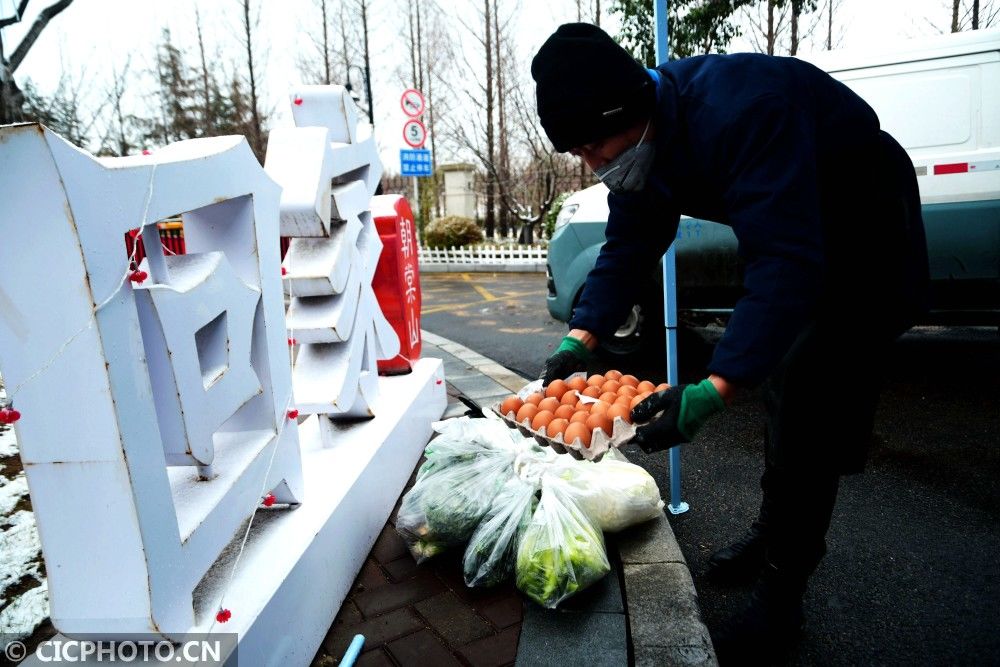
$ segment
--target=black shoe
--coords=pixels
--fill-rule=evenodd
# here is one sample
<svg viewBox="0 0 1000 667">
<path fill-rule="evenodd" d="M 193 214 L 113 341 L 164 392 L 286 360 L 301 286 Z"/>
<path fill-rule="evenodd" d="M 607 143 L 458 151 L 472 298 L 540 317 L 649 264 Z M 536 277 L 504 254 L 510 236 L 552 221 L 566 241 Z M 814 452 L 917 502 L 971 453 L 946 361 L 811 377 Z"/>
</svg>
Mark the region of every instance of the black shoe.
<svg viewBox="0 0 1000 667">
<path fill-rule="evenodd" d="M 743 537 L 731 545 L 718 550 L 709 558 L 706 576 L 717 583 L 734 584 L 748 583 L 753 582 L 760 573 L 765 563 L 765 542 L 763 528 L 759 523 L 755 522 Z"/>
<path fill-rule="evenodd" d="M 770 572 L 765 571 L 753 589 L 747 606 L 717 631 L 712 633 L 712 639 L 720 665 L 762 665 L 786 658 L 788 649 L 794 645 L 800 636 L 803 624 L 802 597 L 804 587 L 793 582 L 785 582 L 771 566 Z"/>
</svg>

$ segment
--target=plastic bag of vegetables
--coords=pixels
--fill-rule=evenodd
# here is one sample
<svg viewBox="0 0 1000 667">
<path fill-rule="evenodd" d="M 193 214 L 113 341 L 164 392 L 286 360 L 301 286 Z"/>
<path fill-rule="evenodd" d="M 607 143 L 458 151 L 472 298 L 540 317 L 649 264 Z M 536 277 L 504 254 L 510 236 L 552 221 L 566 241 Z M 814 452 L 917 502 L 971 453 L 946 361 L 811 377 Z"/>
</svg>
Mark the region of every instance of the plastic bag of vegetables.
<svg viewBox="0 0 1000 667">
<path fill-rule="evenodd" d="M 612 450 L 598 463 L 571 460 L 559 461 L 552 471 L 573 488 L 574 496 L 584 511 L 603 531 L 617 532 L 629 527 L 661 516 L 664 506 L 657 483 L 646 470 L 630 462 Z"/>
<path fill-rule="evenodd" d="M 516 564 L 516 586 L 526 595 L 544 607 L 554 608 L 565 599 L 586 588 L 607 574 L 610 569 L 601 532 L 582 510 L 575 499 L 572 487 L 557 477 L 547 474 L 542 477 L 542 496 L 529 524 L 525 530 L 518 549 Z"/>
<path fill-rule="evenodd" d="M 531 520 L 536 504 L 535 497 L 538 486 L 536 480 L 526 480 L 516 476 L 511 478 L 494 498 L 491 508 L 469 540 L 463 560 L 464 579 L 467 586 L 494 586 L 508 579 L 513 572 L 521 537 Z"/>
<path fill-rule="evenodd" d="M 397 517 L 396 528 L 407 544 L 418 564 L 448 548 L 465 543 L 490 509 L 493 499 L 508 480 L 514 476 L 514 459 L 524 446 L 518 444 L 523 439 L 501 422 L 482 419 L 472 420 L 466 417 L 434 424 L 440 435 L 424 449 L 428 460 L 421 466 L 415 485 L 404 495 Z"/>
</svg>

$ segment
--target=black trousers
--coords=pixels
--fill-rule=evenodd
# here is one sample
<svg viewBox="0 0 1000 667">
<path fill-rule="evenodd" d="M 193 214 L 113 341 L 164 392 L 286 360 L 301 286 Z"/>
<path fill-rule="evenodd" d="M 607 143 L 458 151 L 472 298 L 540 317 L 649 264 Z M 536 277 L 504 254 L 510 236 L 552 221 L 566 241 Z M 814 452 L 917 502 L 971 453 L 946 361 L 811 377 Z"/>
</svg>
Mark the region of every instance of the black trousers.
<svg viewBox="0 0 1000 667">
<path fill-rule="evenodd" d="M 889 135 L 882 133 L 872 171 L 873 186 L 848 200 L 854 204 L 842 206 L 843 220 L 831 220 L 827 241 L 828 257 L 833 267 L 823 305 L 761 388 L 766 411 L 765 470 L 761 483 L 764 496 L 759 522 L 764 528 L 769 562 L 801 589 L 826 552 L 825 536 L 829 527 L 841 475 L 861 472 L 865 466 L 890 345 L 926 310 L 928 275 L 926 248 L 915 174 L 909 157 Z"/>
</svg>

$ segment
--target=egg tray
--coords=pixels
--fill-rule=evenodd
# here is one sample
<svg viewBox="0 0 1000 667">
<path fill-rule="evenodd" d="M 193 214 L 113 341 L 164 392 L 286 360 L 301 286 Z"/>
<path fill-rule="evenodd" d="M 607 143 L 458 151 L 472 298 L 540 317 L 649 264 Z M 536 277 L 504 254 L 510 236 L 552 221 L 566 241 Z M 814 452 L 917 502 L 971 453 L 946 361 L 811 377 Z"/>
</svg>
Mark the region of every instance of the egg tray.
<svg viewBox="0 0 1000 667">
<path fill-rule="evenodd" d="M 636 432 L 636 427 L 618 416 L 613 420 L 612 433 L 609 437 L 603 430 L 592 431 L 592 439 L 589 447 L 585 447 L 578 437 L 570 443 L 564 442 L 562 433 L 558 434 L 553 438 L 548 437 L 544 427 L 540 430 L 530 429 L 530 420 L 526 419 L 522 423 L 517 422 L 513 411 L 505 415 L 500 410 L 501 402 L 490 406 L 491 410 L 502 418 L 510 427 L 515 428 L 526 437 L 533 437 L 540 445 L 550 447 L 559 454 L 568 454 L 578 460 L 599 461 L 612 448 L 617 448 L 631 440 Z M 536 380 L 523 388 L 517 395 L 522 399 L 541 389 L 541 380 Z M 583 395 L 575 390 L 569 390 L 576 394 L 583 403 L 596 403 L 599 399 Z M 566 380 L 585 375 L 578 373 L 566 378 Z"/>
</svg>

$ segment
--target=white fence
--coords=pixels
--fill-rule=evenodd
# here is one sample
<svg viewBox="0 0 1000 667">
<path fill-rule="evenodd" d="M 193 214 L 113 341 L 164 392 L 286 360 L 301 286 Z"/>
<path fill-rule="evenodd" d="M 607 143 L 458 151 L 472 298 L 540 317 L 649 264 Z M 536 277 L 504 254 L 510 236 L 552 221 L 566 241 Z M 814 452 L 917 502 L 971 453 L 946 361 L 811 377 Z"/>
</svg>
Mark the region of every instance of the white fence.
<svg viewBox="0 0 1000 667">
<path fill-rule="evenodd" d="M 466 247 L 434 248 L 419 247 L 419 260 L 421 270 L 425 272 L 477 271 L 490 272 L 544 272 L 547 259 L 547 247 L 543 245 L 479 245 Z"/>
</svg>

